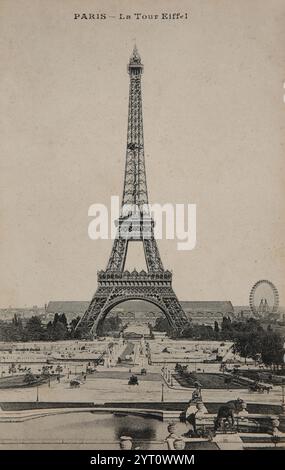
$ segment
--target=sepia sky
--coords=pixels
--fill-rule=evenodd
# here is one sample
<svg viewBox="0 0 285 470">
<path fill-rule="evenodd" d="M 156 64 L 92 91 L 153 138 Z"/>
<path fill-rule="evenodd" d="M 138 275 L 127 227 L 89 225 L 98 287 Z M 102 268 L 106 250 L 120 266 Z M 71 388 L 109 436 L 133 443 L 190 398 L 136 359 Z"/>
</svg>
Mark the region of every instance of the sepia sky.
<svg viewBox="0 0 285 470">
<path fill-rule="evenodd" d="M 88 207 L 95 202 L 110 205 L 110 196 L 122 194 L 126 140 L 129 79 L 126 66 L 135 41 L 144 63 L 143 91 L 144 135 L 148 189 L 151 203 L 197 203 L 197 245 L 193 251 L 177 251 L 177 240 L 158 241 L 164 266 L 173 270 L 175 291 L 181 300 L 230 300 L 237 305 L 247 304 L 250 288 L 258 279 L 269 279 L 278 287 L 281 303 L 285 303 L 285 220 L 284 105 L 285 55 L 285 0 L 177 0 L 151 1 L 47 0 L 0 0 L 1 113 L 0 222 L 0 307 L 42 304 L 51 300 L 90 300 L 97 286 L 97 271 L 106 267 L 112 244 L 110 240 L 91 241 L 88 237 Z M 189 20 L 118 20 L 118 14 L 180 12 L 190 14 Z M 116 17 L 103 20 L 74 20 L 74 13 L 105 13 Z M 139 268 L 136 257 L 127 262 Z"/>
</svg>

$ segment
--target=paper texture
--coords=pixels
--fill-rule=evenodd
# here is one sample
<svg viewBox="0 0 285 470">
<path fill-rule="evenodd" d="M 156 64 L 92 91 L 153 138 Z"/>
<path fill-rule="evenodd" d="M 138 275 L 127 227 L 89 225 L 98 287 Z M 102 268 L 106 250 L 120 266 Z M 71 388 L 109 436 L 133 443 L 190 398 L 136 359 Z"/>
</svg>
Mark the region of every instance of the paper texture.
<svg viewBox="0 0 285 470">
<path fill-rule="evenodd" d="M 109 1 L 89 0 L 0 0 L 0 50 L 2 67 L 0 95 L 2 112 L 1 123 L 0 221 L 1 225 L 0 321 L 11 323 L 19 315 L 23 320 L 23 329 L 33 315 L 41 317 L 44 330 L 57 313 L 66 315 L 68 323 L 85 312 L 98 286 L 97 271 L 106 269 L 114 241 L 108 237 L 92 241 L 87 231 L 91 220 L 88 210 L 92 204 L 103 204 L 109 211 L 112 196 L 122 197 L 123 192 L 128 126 L 130 77 L 126 68 L 136 44 L 144 69 L 141 77 L 144 149 L 148 197 L 152 204 L 196 204 L 196 243 L 192 250 L 178 250 L 179 237 L 157 239 L 163 270 L 173 271 L 172 288 L 188 318 L 195 323 L 213 325 L 229 314 L 241 322 L 241 311 L 250 316 L 250 290 L 260 280 L 271 281 L 257 287 L 251 299 L 266 331 L 269 323 L 284 338 L 284 259 L 285 255 L 284 190 L 285 175 L 284 156 L 285 4 L 283 0 L 218 0 Z M 133 415 L 126 414 L 120 419 L 106 412 L 105 403 L 130 403 L 138 409 L 145 403 L 178 402 L 181 413 L 195 390 L 194 382 L 186 389 L 181 381 L 173 384 L 175 363 L 182 362 L 182 351 L 193 350 L 186 362 L 192 371 L 218 374 L 220 366 L 203 365 L 205 347 L 212 355 L 222 336 L 208 338 L 216 343 L 195 347 L 196 337 L 181 340 L 169 339 L 147 339 L 142 332 L 151 320 L 155 326 L 161 302 L 147 308 L 126 306 L 128 328 L 140 335 L 139 339 L 94 339 L 85 344 L 75 337 L 56 337 L 62 341 L 41 341 L 37 338 L 5 336 L 7 325 L 2 324 L 0 371 L 0 448 L 119 448 L 121 435 L 131 436 L 139 448 L 167 449 L 167 425 L 179 416 L 166 407 L 161 427 L 150 413 L 141 414 L 151 422 L 135 434 Z M 264 403 L 281 407 L 281 387 L 269 381 L 274 390 L 261 396 L 249 392 L 247 384 L 231 393 L 202 386 L 203 402 L 219 403 L 240 397 L 247 403 Z M 41 374 L 45 365 L 52 365 L 54 375 L 50 383 L 18 387 L 16 377 L 29 373 Z M 147 269 L 141 244 L 130 244 L 125 269 Z M 74 407 L 102 406 L 103 414 L 80 413 L 56 414 L 58 403 L 75 403 Z M 30 420 L 36 409 L 28 405 L 17 411 L 17 403 L 48 403 L 51 414 L 43 404 L 38 419 Z M 1 380 L 14 376 L 16 386 L 1 387 Z M 140 378 L 138 387 L 127 384 L 132 372 Z M 149 364 L 148 344 L 153 358 L 161 353 L 158 363 Z M 91 433 L 95 420 L 102 437 Z M 174 433 L 183 434 L 185 425 L 180 422 Z M 79 377 L 82 383 L 70 388 L 70 381 Z M 165 358 L 164 348 L 169 349 L 172 362 Z M 122 294 L 130 303 L 135 294 Z M 49 302 L 72 302 L 52 307 Z M 130 347 L 131 363 L 125 350 L 128 343 Z M 279 298 L 274 318 L 270 313 Z M 98 365 L 96 361 L 103 353 L 104 361 Z M 148 369 L 146 378 L 140 375 L 142 369 Z M 88 368 L 97 368 L 97 372 L 87 373 Z M 216 415 L 218 407 L 209 412 Z M 108 346 L 114 340 L 117 346 Z"/>
</svg>

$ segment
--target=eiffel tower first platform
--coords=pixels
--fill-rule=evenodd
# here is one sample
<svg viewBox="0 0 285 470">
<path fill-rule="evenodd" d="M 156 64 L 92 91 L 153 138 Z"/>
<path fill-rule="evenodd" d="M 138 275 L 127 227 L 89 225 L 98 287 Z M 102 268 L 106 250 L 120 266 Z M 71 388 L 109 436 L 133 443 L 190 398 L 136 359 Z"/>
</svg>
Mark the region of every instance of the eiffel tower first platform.
<svg viewBox="0 0 285 470">
<path fill-rule="evenodd" d="M 128 72 L 130 77 L 128 119 L 127 145 L 123 194 L 120 216 L 117 222 L 117 232 L 106 270 L 98 271 L 98 286 L 87 310 L 77 326 L 80 336 L 87 337 L 93 337 L 100 334 L 103 322 L 106 316 L 115 305 L 127 300 L 145 300 L 159 307 L 165 315 L 172 329 L 174 335 L 179 336 L 184 329 L 189 325 L 188 320 L 172 288 L 172 273 L 164 269 L 154 235 L 154 222 L 149 211 L 144 152 L 141 81 L 143 67 L 140 56 L 135 46 L 128 65 Z M 124 270 L 129 242 L 141 242 L 143 245 L 147 269 L 139 272 L 135 270 L 131 272 Z"/>
</svg>

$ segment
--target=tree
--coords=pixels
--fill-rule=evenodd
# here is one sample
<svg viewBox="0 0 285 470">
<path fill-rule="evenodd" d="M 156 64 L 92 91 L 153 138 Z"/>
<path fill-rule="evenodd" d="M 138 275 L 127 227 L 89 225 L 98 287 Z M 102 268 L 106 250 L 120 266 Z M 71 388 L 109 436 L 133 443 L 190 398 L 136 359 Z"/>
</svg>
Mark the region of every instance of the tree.
<svg viewBox="0 0 285 470">
<path fill-rule="evenodd" d="M 59 321 L 53 326 L 52 333 L 52 340 L 57 341 L 59 340 L 63 340 L 67 339 L 68 334 L 68 330 L 66 325 L 60 321 Z"/>
<path fill-rule="evenodd" d="M 16 327 L 20 329 L 18 330 L 23 330 L 23 326 L 21 317 L 17 314 L 14 314 L 14 316 L 12 320 L 12 324 Z"/>
<path fill-rule="evenodd" d="M 46 327 L 46 337 L 48 341 L 52 341 L 53 339 L 53 333 L 54 329 L 53 324 L 51 321 L 49 321 Z"/>
<path fill-rule="evenodd" d="M 58 320 L 59 321 L 65 325 L 67 328 L 67 319 L 65 313 L 61 313 L 63 314 L 59 315 Z"/>
<path fill-rule="evenodd" d="M 219 334 L 220 330 L 219 325 L 217 321 L 215 321 L 214 324 L 214 330 L 217 335 Z"/>
<path fill-rule="evenodd" d="M 261 345 L 264 334 L 264 330 L 260 331 L 250 332 L 241 332 L 236 336 L 235 343 L 235 349 L 241 356 L 245 358 L 245 363 L 247 358 L 251 358 L 255 360 L 257 356 L 261 351 Z"/>
<path fill-rule="evenodd" d="M 194 334 L 194 338 L 195 337 L 200 340 L 207 340 L 214 339 L 215 335 L 214 331 L 212 327 L 208 325 L 193 325 Z"/>
<path fill-rule="evenodd" d="M 233 326 L 230 318 L 224 316 L 222 320 L 221 327 L 221 335 L 222 339 L 226 340 L 229 339 L 229 340 L 233 339 Z"/>
<path fill-rule="evenodd" d="M 57 313 L 55 313 L 53 321 L 53 326 L 54 326 L 58 323 L 59 319 L 59 314 Z"/>
<path fill-rule="evenodd" d="M 35 382 L 36 382 L 36 378 L 35 375 L 30 372 L 26 373 L 23 380 L 26 384 L 30 385 Z"/>
<path fill-rule="evenodd" d="M 182 334 L 183 337 L 186 338 L 193 338 L 194 336 L 194 325 L 192 325 L 186 328 L 185 329 Z"/>
<path fill-rule="evenodd" d="M 107 334 L 113 332 L 121 332 L 123 327 L 122 322 L 118 314 L 114 315 L 111 315 L 106 317 L 104 321 L 101 325 L 101 330 L 103 334 Z"/>
<path fill-rule="evenodd" d="M 167 319 L 165 316 L 161 316 L 157 318 L 155 324 L 153 328 L 153 331 L 162 331 L 168 333 L 166 334 L 171 334 L 172 332 L 172 328 L 171 328 Z"/>
<path fill-rule="evenodd" d="M 64 340 L 69 338 L 69 332 L 68 328 L 67 321 L 65 314 L 60 314 L 56 313 L 52 322 L 48 322 L 47 326 L 46 327 L 46 338 L 50 341 Z"/>
<path fill-rule="evenodd" d="M 262 341 L 261 346 L 261 358 L 265 365 L 272 366 L 276 366 L 283 365 L 284 350 L 283 345 L 283 339 L 277 332 L 267 331 Z"/>
<path fill-rule="evenodd" d="M 28 321 L 25 330 L 25 335 L 27 340 L 30 341 L 37 341 L 46 339 L 45 332 L 40 319 L 38 316 L 32 316 Z"/>
<path fill-rule="evenodd" d="M 25 340 L 24 329 L 23 330 L 22 320 L 20 316 L 15 314 L 11 322 L 4 321 L 0 321 L 0 341 L 21 341 Z"/>
<path fill-rule="evenodd" d="M 42 372 L 41 372 L 44 377 L 49 377 L 50 373 L 49 368 L 49 366 L 45 365 L 43 366 L 42 367 Z"/>
</svg>

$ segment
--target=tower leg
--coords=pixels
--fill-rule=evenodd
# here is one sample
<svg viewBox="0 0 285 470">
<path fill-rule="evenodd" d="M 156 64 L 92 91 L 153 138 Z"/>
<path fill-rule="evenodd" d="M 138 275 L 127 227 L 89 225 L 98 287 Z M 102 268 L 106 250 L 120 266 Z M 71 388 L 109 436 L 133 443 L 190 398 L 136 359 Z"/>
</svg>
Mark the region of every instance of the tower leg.
<svg viewBox="0 0 285 470">
<path fill-rule="evenodd" d="M 125 263 L 127 250 L 127 240 L 123 238 L 117 237 L 114 241 L 111 254 L 109 260 L 107 268 L 107 270 L 114 271 L 123 271 Z"/>
</svg>

